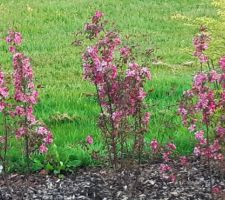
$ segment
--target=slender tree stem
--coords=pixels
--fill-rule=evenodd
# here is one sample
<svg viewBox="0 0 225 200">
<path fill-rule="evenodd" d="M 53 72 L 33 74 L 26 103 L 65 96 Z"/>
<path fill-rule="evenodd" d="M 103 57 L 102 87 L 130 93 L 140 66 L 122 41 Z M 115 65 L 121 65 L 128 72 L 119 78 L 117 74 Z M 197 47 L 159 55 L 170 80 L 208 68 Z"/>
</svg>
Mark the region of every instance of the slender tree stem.
<svg viewBox="0 0 225 200">
<path fill-rule="evenodd" d="M 210 190 L 212 197 L 213 200 L 214 200 L 214 197 L 212 189 L 213 188 L 212 177 L 212 176 L 211 164 L 210 159 L 208 154 L 207 156 L 207 160 L 209 172 L 210 180 Z M 207 150 L 208 152 L 207 153 L 209 154 L 209 129 L 208 125 L 206 125 L 206 129 L 207 139 Z"/>
<path fill-rule="evenodd" d="M 115 127 L 113 119 L 113 113 L 112 102 L 113 104 L 110 94 L 109 85 L 107 80 L 106 79 L 107 87 L 107 92 L 109 103 L 110 119 L 111 119 L 112 131 L 111 135 L 112 139 L 112 149 L 114 157 L 113 160 L 115 169 L 117 166 L 117 152 L 116 143 L 116 139 L 114 133 L 115 135 Z"/>
<path fill-rule="evenodd" d="M 5 112 L 3 112 L 3 116 L 4 130 L 4 152 L 3 163 L 3 167 L 4 173 L 7 173 L 7 159 L 8 143 L 8 133 L 7 120 Z"/>
<path fill-rule="evenodd" d="M 3 124 L 4 128 L 3 126 L 4 132 L 4 148 L 3 163 L 3 178 L 5 182 L 7 189 L 9 192 L 12 197 L 12 193 L 9 186 L 8 179 L 7 163 L 7 159 L 8 143 L 8 137 L 9 137 L 8 133 L 8 129 L 7 120 L 6 114 L 5 112 L 1 113 L 3 114 Z"/>
<path fill-rule="evenodd" d="M 27 165 L 28 175 L 30 172 L 30 157 L 29 152 L 30 154 L 29 149 L 29 139 L 27 135 L 25 138 L 25 147 L 26 159 Z"/>
<path fill-rule="evenodd" d="M 101 113 L 103 116 L 104 125 L 106 129 L 106 130 L 109 134 L 109 129 L 108 129 L 105 117 L 101 103 L 99 92 L 99 90 L 97 85 L 95 82 L 95 86 L 97 94 L 98 102 L 101 112 Z M 112 164 L 111 154 L 110 151 L 108 139 L 107 135 L 103 130 L 103 134 L 105 135 L 104 139 L 105 137 L 105 142 L 107 147 L 109 162 Z"/>
</svg>

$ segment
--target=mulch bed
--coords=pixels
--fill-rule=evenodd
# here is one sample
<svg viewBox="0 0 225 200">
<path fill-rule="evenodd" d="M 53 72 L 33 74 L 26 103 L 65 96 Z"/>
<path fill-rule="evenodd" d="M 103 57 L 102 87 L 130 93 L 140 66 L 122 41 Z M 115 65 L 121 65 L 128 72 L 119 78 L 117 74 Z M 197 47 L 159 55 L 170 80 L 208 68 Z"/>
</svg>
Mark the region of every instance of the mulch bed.
<svg viewBox="0 0 225 200">
<path fill-rule="evenodd" d="M 30 175 L 28 179 L 25 175 L 11 174 L 8 178 L 9 189 L 7 189 L 6 184 L 0 176 L 0 200 L 23 200 L 21 199 L 32 200 L 40 199 L 47 200 L 70 200 L 74 199 L 79 200 L 157 200 L 205 200 L 212 199 L 209 190 L 210 181 L 206 165 L 198 160 L 194 160 L 188 168 L 182 167 L 178 164 L 175 166 L 178 172 L 177 177 L 177 182 L 173 183 L 164 180 L 159 173 L 159 163 L 155 164 L 147 164 L 136 166 L 121 170 L 117 170 L 98 168 L 89 168 L 81 169 L 71 174 L 65 175 L 65 177 L 61 179 L 55 176 L 36 174 Z M 221 179 L 221 175 L 214 169 L 212 181 L 221 185 L 224 193 L 216 198 L 225 200 L 225 183 Z"/>
</svg>

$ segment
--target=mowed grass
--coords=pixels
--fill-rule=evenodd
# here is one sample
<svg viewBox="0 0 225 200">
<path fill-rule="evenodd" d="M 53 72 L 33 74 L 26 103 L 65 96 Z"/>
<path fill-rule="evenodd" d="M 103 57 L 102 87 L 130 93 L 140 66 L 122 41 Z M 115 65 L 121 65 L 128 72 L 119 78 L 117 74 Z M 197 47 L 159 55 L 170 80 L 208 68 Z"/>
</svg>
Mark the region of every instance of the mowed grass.
<svg viewBox="0 0 225 200">
<path fill-rule="evenodd" d="M 84 24 L 97 9 L 104 12 L 108 20 L 115 22 L 121 32 L 121 36 L 129 36 L 131 42 L 139 45 L 142 50 L 149 48 L 155 48 L 155 55 L 160 62 L 166 63 L 166 65 L 151 65 L 153 80 L 146 85 L 147 90 L 150 90 L 147 99 L 149 110 L 152 114 L 147 141 L 158 136 L 163 141 L 173 138 L 178 146 L 178 151 L 184 154 L 192 152 L 193 142 L 190 135 L 182 125 L 180 118 L 177 114 L 177 103 L 181 97 L 184 90 L 190 87 L 192 74 L 196 69 L 196 65 L 185 67 L 181 64 L 195 60 L 185 49 L 192 49 L 192 37 L 199 29 L 195 26 L 188 26 L 179 21 L 174 20 L 170 17 L 180 12 L 183 15 L 194 17 L 207 16 L 214 17 L 216 13 L 209 0 L 138 0 L 53 0 L 49 1 L 41 0 L 0 0 L 0 30 L 2 39 L 6 34 L 8 29 L 12 28 L 22 33 L 24 38 L 23 51 L 32 58 L 32 62 L 36 76 L 36 84 L 44 86 L 40 91 L 40 101 L 36 108 L 36 113 L 39 119 L 43 120 L 50 128 L 54 134 L 56 148 L 63 160 L 68 151 L 73 152 L 74 156 L 84 165 L 89 164 L 88 153 L 83 151 L 79 144 L 89 134 L 93 135 L 95 141 L 94 148 L 101 151 L 103 147 L 100 132 L 97 126 L 97 121 L 99 110 L 95 97 L 89 94 L 94 94 L 94 88 L 86 81 L 82 77 L 81 56 L 79 48 L 72 46 L 71 43 L 74 39 L 74 32 L 81 30 Z M 4 42 L 0 40 L 0 62 L 5 70 L 11 71 L 11 57 L 7 52 L 7 48 Z M 14 161 L 18 161 L 19 157 L 16 149 L 12 147 L 12 152 L 11 156 Z"/>
</svg>

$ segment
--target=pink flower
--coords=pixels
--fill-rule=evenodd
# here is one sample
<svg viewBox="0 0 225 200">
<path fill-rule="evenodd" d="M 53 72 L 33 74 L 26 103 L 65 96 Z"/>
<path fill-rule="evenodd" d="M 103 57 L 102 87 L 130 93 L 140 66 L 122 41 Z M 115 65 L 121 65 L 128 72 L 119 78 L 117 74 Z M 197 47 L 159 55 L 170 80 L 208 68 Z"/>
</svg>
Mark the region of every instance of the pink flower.
<svg viewBox="0 0 225 200">
<path fill-rule="evenodd" d="M 203 73 L 198 73 L 200 74 L 195 75 L 194 80 L 194 85 L 196 88 L 200 88 L 208 79 L 207 75 Z"/>
<path fill-rule="evenodd" d="M 139 100 L 143 100 L 145 98 L 146 94 L 146 91 L 145 93 L 143 88 L 140 88 L 139 91 L 138 98 Z"/>
<path fill-rule="evenodd" d="M 152 150 L 155 151 L 158 149 L 159 145 L 158 141 L 155 139 L 151 141 L 150 145 Z"/>
<path fill-rule="evenodd" d="M 196 146 L 194 149 L 194 153 L 196 156 L 200 156 L 201 155 L 201 151 L 199 146 Z"/>
<path fill-rule="evenodd" d="M 160 169 L 161 173 L 168 172 L 166 171 L 170 171 L 173 169 L 167 164 L 160 164 Z"/>
<path fill-rule="evenodd" d="M 219 62 L 220 66 L 223 71 L 225 71 L 225 56 L 221 58 Z"/>
<path fill-rule="evenodd" d="M 48 152 L 48 148 L 44 145 L 46 144 L 42 144 L 39 148 L 39 152 L 42 153 L 47 153 Z"/>
<path fill-rule="evenodd" d="M 201 63 L 205 63 L 208 62 L 209 59 L 208 56 L 201 54 L 203 55 L 200 55 L 198 56 Z"/>
<path fill-rule="evenodd" d="M 210 148 L 211 153 L 216 153 L 221 149 L 221 145 L 219 144 L 219 140 L 217 139 L 215 139 L 213 144 L 211 144 L 209 148 Z"/>
<path fill-rule="evenodd" d="M 116 125 L 117 124 L 118 124 L 122 118 L 123 116 L 123 112 L 121 111 L 117 111 L 113 113 L 112 115 L 112 119 Z"/>
<path fill-rule="evenodd" d="M 4 87 L 0 87 L 0 96 L 4 97 L 5 98 L 9 95 L 8 88 Z"/>
<path fill-rule="evenodd" d="M 224 155 L 221 153 L 216 153 L 218 154 L 214 155 L 214 159 L 216 160 L 223 161 L 224 159 Z"/>
<path fill-rule="evenodd" d="M 92 17 L 92 23 L 97 24 L 101 19 L 104 15 L 101 11 L 96 11 L 95 15 Z"/>
<path fill-rule="evenodd" d="M 199 141 L 201 145 L 206 144 L 206 139 L 204 137 L 204 131 L 202 130 L 195 133 L 195 135 L 196 140 L 198 140 Z"/>
<path fill-rule="evenodd" d="M 211 70 L 213 71 L 210 71 L 209 76 L 209 81 L 212 82 L 219 81 L 220 80 L 220 76 L 222 75 L 218 74 L 215 70 Z"/>
<path fill-rule="evenodd" d="M 184 116 L 187 115 L 187 110 L 185 108 L 181 107 L 180 107 L 178 111 L 179 111 L 180 114 Z"/>
<path fill-rule="evenodd" d="M 96 11 L 95 16 L 98 18 L 102 17 L 104 14 L 100 11 Z"/>
<path fill-rule="evenodd" d="M 10 46 L 9 48 L 9 52 L 14 53 L 16 52 L 16 48 L 14 46 Z"/>
<path fill-rule="evenodd" d="M 0 112 L 1 112 L 5 109 L 6 105 L 4 102 L 0 102 Z"/>
<path fill-rule="evenodd" d="M 117 68 L 118 67 L 114 66 L 112 68 L 112 79 L 115 79 L 116 78 L 118 74 Z"/>
<path fill-rule="evenodd" d="M 194 132 L 196 129 L 196 125 L 195 124 L 191 124 L 191 126 L 187 129 L 191 132 Z"/>
<path fill-rule="evenodd" d="M 149 125 L 148 124 L 150 120 L 150 116 L 151 116 L 149 112 L 145 113 L 143 121 L 145 125 Z"/>
<path fill-rule="evenodd" d="M 47 136 L 48 132 L 47 128 L 40 126 L 37 131 L 37 134 L 45 136 Z"/>
<path fill-rule="evenodd" d="M 176 150 L 176 148 L 175 144 L 171 143 L 170 142 L 167 146 L 172 150 Z"/>
<path fill-rule="evenodd" d="M 44 144 L 51 144 L 53 142 L 53 138 L 52 134 L 48 131 L 48 132 L 47 136 L 42 140 L 46 143 Z"/>
<path fill-rule="evenodd" d="M 3 107 L 3 103 L 5 107 L 6 104 L 4 103 L 4 99 L 8 97 L 9 96 L 9 92 L 7 87 L 5 87 L 4 77 L 4 73 L 0 70 L 0 102 Z"/>
<path fill-rule="evenodd" d="M 204 138 L 204 131 L 202 130 L 199 131 L 195 133 L 195 138 L 198 140 L 200 140 Z"/>
<path fill-rule="evenodd" d="M 135 71 L 133 70 L 128 69 L 126 72 L 126 76 L 129 77 L 135 77 L 136 75 Z"/>
<path fill-rule="evenodd" d="M 196 107 L 199 111 L 200 110 L 208 108 L 209 100 L 207 94 L 208 93 L 203 93 L 199 94 L 199 101 Z"/>
<path fill-rule="evenodd" d="M 143 67 L 141 70 L 141 74 L 149 80 L 151 80 L 152 79 L 151 74 L 148 68 L 147 67 Z"/>
<path fill-rule="evenodd" d="M 163 158 L 165 162 L 166 162 L 170 161 L 169 155 L 170 157 L 171 153 L 172 152 L 164 152 L 163 154 Z"/>
<path fill-rule="evenodd" d="M 51 132 L 45 127 L 40 126 L 39 128 L 38 126 L 37 133 L 38 135 L 42 137 L 40 138 L 43 138 L 44 145 L 48 145 L 52 143 L 53 141 L 53 136 Z"/>
<path fill-rule="evenodd" d="M 27 129 L 24 127 L 19 127 L 21 128 L 17 129 L 16 134 L 16 138 L 19 138 L 27 134 Z"/>
<path fill-rule="evenodd" d="M 131 49 L 128 47 L 124 47 L 120 49 L 120 53 L 122 58 L 126 60 L 127 60 L 131 52 Z"/>
<path fill-rule="evenodd" d="M 221 191 L 221 186 L 217 185 L 214 185 L 212 189 L 212 192 L 216 194 L 219 194 Z"/>
<path fill-rule="evenodd" d="M 16 106 L 15 110 L 15 114 L 19 116 L 24 116 L 25 114 L 25 109 L 21 106 Z"/>
<path fill-rule="evenodd" d="M 188 160 L 186 156 L 181 156 L 180 158 L 180 162 L 182 166 L 186 166 L 188 164 Z"/>
<path fill-rule="evenodd" d="M 6 38 L 6 42 L 13 45 L 21 45 L 22 41 L 22 37 L 21 33 L 12 31 L 9 31 L 8 36 Z"/>
<path fill-rule="evenodd" d="M 86 138 L 86 141 L 89 145 L 93 144 L 94 141 L 92 136 L 90 135 L 89 134 Z"/>
<path fill-rule="evenodd" d="M 173 183 L 175 183 L 177 178 L 175 174 L 174 176 L 173 174 L 169 176 L 169 180 Z"/>
<path fill-rule="evenodd" d="M 26 112 L 26 116 L 28 121 L 32 124 L 34 124 L 36 122 L 36 118 L 33 113 L 33 107 L 31 104 L 28 108 L 27 106 Z"/>
<path fill-rule="evenodd" d="M 21 33 L 17 32 L 15 32 L 14 40 L 15 44 L 20 45 L 22 42 L 22 37 Z"/>
<path fill-rule="evenodd" d="M 218 127 L 217 130 L 217 135 L 222 138 L 223 137 L 225 136 L 225 128 L 223 127 Z"/>
</svg>

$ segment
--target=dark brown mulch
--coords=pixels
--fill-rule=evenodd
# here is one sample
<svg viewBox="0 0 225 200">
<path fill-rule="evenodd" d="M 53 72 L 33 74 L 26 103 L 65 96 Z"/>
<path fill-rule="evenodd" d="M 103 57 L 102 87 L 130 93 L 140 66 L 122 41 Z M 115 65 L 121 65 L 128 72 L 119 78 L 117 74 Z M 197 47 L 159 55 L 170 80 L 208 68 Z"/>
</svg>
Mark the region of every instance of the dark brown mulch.
<svg viewBox="0 0 225 200">
<path fill-rule="evenodd" d="M 210 183 L 209 176 L 206 165 L 197 160 L 190 165 L 188 169 L 177 165 L 176 167 L 178 171 L 176 183 L 171 183 L 162 179 L 159 172 L 159 168 L 160 164 L 148 164 L 137 166 L 124 170 L 115 170 L 95 168 L 80 169 L 79 171 L 73 174 L 67 175 L 62 179 L 52 176 L 47 176 L 38 174 L 30 175 L 28 181 L 24 175 L 19 175 L 13 174 L 9 176 L 8 181 L 9 189 L 7 189 L 6 184 L 1 178 L 0 181 L 0 200 L 23 200 L 21 199 L 32 200 L 40 199 L 47 200 L 70 200 L 74 199 L 79 200 L 147 200 L 206 200 L 211 199 L 209 188 Z M 220 175 L 214 170 L 212 182 L 221 184 L 224 194 L 214 199 L 225 199 L 225 187 Z"/>
</svg>

